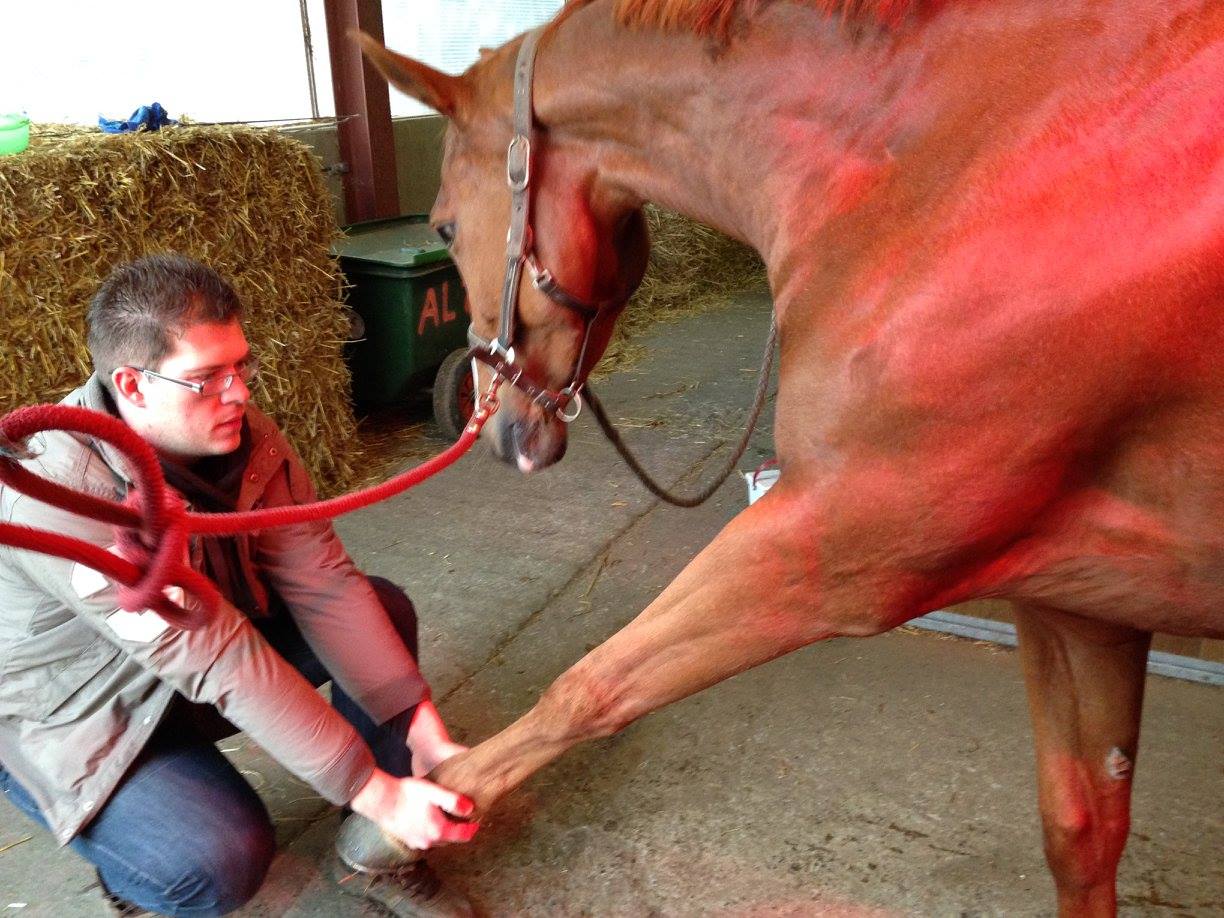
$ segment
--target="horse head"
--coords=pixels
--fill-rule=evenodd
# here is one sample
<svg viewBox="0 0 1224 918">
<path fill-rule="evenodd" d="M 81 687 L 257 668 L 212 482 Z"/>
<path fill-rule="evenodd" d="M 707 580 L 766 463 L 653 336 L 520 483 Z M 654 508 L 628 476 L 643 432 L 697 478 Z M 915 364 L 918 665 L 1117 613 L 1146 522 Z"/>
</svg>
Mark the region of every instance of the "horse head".
<svg viewBox="0 0 1224 918">
<path fill-rule="evenodd" d="M 641 200 L 603 177 L 590 142 L 541 120 L 539 107 L 531 103 L 531 60 L 527 65 L 527 97 L 515 90 L 516 63 L 523 70 L 521 47 L 532 35 L 486 53 L 464 74 L 453 77 L 389 50 L 367 35 L 356 33 L 365 55 L 392 85 L 448 118 L 440 191 L 431 213 L 431 222 L 450 247 L 467 289 L 478 389 L 486 389 L 497 372 L 509 383 L 500 389 L 501 407 L 484 429 L 497 456 L 527 472 L 556 463 L 566 452 L 566 422 L 580 409 L 581 387 L 608 344 L 615 321 L 645 272 L 649 243 Z M 524 210 L 515 228 L 512 207 Z"/>
</svg>

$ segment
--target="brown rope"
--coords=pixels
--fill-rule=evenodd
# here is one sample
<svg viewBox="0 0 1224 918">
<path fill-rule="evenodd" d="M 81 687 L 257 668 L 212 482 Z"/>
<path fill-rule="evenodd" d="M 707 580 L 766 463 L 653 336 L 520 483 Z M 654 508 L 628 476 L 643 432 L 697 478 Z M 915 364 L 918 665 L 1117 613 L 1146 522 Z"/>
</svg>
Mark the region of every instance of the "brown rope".
<svg viewBox="0 0 1224 918">
<path fill-rule="evenodd" d="M 623 441 L 598 398 L 588 385 L 584 393 L 584 399 L 590 407 L 604 434 L 637 477 L 650 492 L 665 502 L 678 507 L 692 508 L 701 505 L 713 495 L 735 468 L 746 449 L 764 405 L 778 337 L 776 314 L 771 321 L 770 330 L 757 381 L 756 392 L 746 428 L 733 454 L 720 473 L 700 492 L 691 496 L 676 495 L 663 488 L 645 469 Z"/>
</svg>

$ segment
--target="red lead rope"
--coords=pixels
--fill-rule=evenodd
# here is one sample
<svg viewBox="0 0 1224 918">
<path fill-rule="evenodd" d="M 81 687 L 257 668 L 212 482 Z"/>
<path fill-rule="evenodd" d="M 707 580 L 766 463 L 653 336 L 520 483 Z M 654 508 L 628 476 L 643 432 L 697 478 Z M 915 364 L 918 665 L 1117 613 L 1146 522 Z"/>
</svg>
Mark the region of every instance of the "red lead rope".
<svg viewBox="0 0 1224 918">
<path fill-rule="evenodd" d="M 481 398 L 472 418 L 457 441 L 439 455 L 380 484 L 361 491 L 314 503 L 244 512 L 201 514 L 187 512 L 178 496 L 167 487 L 158 459 L 150 446 L 123 422 L 108 414 L 74 406 L 41 405 L 18 409 L 0 419 L 0 481 L 31 497 L 64 510 L 114 526 L 119 556 L 94 544 L 61 534 L 0 521 L 0 544 L 62 557 L 94 569 L 117 583 L 120 606 L 128 611 L 155 610 L 175 626 L 188 630 L 202 626 L 214 613 L 221 598 L 212 582 L 186 564 L 188 534 L 227 535 L 332 518 L 397 495 L 448 467 L 468 451 L 497 407 L 497 381 Z M 129 459 L 135 484 L 126 501 L 119 503 L 67 488 L 27 471 L 5 448 L 5 444 L 20 444 L 33 435 L 50 429 L 81 433 L 111 443 Z M 199 609 L 181 607 L 165 596 L 166 586 L 177 585 L 197 599 Z"/>
</svg>

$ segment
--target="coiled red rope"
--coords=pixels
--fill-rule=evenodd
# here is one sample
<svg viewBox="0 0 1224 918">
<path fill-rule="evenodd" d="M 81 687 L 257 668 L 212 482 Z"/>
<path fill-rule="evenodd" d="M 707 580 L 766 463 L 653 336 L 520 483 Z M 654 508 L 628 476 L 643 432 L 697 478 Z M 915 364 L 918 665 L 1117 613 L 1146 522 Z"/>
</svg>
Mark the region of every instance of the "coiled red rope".
<svg viewBox="0 0 1224 918">
<path fill-rule="evenodd" d="M 118 597 L 121 608 L 131 611 L 154 610 L 175 626 L 188 630 L 200 627 L 213 615 L 221 598 L 214 584 L 187 564 L 188 535 L 227 535 L 332 518 L 397 495 L 450 466 L 468 451 L 498 406 L 495 383 L 480 399 L 472 418 L 455 444 L 426 462 L 370 488 L 315 503 L 242 512 L 203 514 L 187 512 L 180 498 L 168 487 L 153 448 L 123 422 L 108 414 L 74 406 L 40 405 L 17 409 L 0 419 L 0 446 L 24 443 L 32 435 L 52 429 L 79 433 L 110 443 L 127 456 L 135 486 L 123 503 L 76 491 L 30 472 L 17 462 L 15 449 L 0 449 L 0 481 L 43 503 L 114 526 L 119 556 L 87 541 L 58 533 L 0 521 L 0 543 L 65 558 L 96 570 L 119 584 Z M 195 598 L 197 607 L 176 604 L 165 595 L 165 588 L 176 585 Z"/>
</svg>

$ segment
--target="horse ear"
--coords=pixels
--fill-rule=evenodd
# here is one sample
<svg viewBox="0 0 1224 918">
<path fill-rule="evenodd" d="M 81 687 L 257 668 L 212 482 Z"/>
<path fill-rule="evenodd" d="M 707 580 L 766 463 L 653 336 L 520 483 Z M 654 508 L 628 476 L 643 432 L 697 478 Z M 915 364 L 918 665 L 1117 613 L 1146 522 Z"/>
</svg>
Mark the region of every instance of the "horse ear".
<svg viewBox="0 0 1224 918">
<path fill-rule="evenodd" d="M 463 107 L 469 93 L 467 85 L 462 78 L 449 75 L 390 50 L 364 32 L 355 29 L 349 31 L 349 36 L 358 42 L 364 54 L 388 82 L 406 94 L 449 118 L 455 118 Z"/>
</svg>

